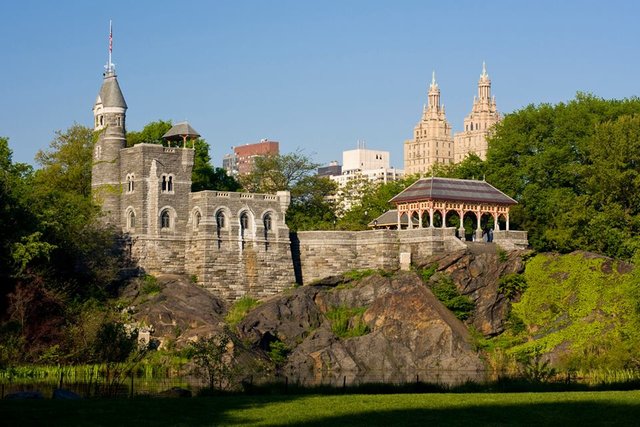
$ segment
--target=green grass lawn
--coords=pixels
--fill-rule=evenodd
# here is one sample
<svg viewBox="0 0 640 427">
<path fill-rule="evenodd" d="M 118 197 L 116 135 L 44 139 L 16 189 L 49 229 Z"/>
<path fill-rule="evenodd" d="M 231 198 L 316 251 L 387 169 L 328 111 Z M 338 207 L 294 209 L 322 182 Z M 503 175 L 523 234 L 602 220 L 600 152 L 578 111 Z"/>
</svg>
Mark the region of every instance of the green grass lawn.
<svg viewBox="0 0 640 427">
<path fill-rule="evenodd" d="M 228 396 L 181 399 L 140 398 L 132 399 L 61 401 L 50 400 L 30 401 L 0 401 L 0 424 L 9 426 L 170 426 L 279 425 L 332 426 L 403 426 L 458 425 L 462 426 L 491 425 L 552 425 L 564 427 L 572 425 L 588 426 L 597 425 L 628 426 L 640 424 L 640 391 L 609 391 L 605 392 L 567 392 L 495 394 L 491 393 L 471 394 L 422 394 L 299 396 L 291 395 L 253 396 Z"/>
</svg>

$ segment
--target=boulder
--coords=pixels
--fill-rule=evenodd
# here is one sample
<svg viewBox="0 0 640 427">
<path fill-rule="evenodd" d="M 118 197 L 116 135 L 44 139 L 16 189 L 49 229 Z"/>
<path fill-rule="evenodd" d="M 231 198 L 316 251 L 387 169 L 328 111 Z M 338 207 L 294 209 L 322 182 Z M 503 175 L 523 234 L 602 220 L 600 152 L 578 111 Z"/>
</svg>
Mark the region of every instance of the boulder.
<svg viewBox="0 0 640 427">
<path fill-rule="evenodd" d="M 390 279 L 376 275 L 369 278 L 354 288 L 320 294 L 316 298 L 324 307 L 342 305 L 355 307 L 368 306 L 363 316 L 370 332 L 362 336 L 339 340 L 331 331 L 328 321 L 308 336 L 291 354 L 286 369 L 292 372 L 319 371 L 381 371 L 388 372 L 442 369 L 447 370 L 481 370 L 485 367 L 470 343 L 470 338 L 465 325 L 442 305 L 415 273 L 401 273 Z"/>
<path fill-rule="evenodd" d="M 224 329 L 224 316 L 226 312 L 226 304 L 222 299 L 193 283 L 185 276 L 163 274 L 157 276 L 160 291 L 154 295 L 144 295 L 139 292 L 132 302 L 132 316 L 138 324 L 145 325 L 152 331 L 149 338 L 150 342 L 159 341 L 161 347 L 171 340 L 179 347 L 183 346 L 201 336 L 210 336 L 220 332 Z M 125 294 L 132 295 L 131 291 L 126 289 Z"/>
</svg>

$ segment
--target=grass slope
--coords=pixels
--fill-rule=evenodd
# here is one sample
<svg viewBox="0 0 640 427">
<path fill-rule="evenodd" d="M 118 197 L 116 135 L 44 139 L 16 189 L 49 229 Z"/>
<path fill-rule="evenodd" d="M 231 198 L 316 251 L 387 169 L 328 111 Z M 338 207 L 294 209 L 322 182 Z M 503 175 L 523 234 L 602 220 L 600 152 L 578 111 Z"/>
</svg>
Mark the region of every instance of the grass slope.
<svg viewBox="0 0 640 427">
<path fill-rule="evenodd" d="M 30 401 L 0 401 L 0 409 L 3 425 L 92 426 L 122 426 L 135 425 L 156 426 L 293 425 L 316 426 L 332 425 L 349 426 L 368 426 L 481 425 L 634 425 L 640 417 L 640 391 L 625 392 L 590 392 L 487 394 L 417 394 L 316 396 L 275 395 L 267 396 L 227 396 L 186 399 L 143 399 L 58 401 L 52 400 Z"/>
</svg>

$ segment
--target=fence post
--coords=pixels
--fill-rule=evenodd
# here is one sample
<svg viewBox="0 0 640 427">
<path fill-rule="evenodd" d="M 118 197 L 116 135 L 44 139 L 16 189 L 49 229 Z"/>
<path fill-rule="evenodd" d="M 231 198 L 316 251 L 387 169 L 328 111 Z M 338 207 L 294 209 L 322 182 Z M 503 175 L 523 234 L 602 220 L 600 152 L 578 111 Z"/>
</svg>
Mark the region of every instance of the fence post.
<svg viewBox="0 0 640 427">
<path fill-rule="evenodd" d="M 64 368 L 61 368 L 60 375 L 59 385 L 58 388 L 61 389 L 62 389 L 63 384 L 64 372 Z"/>
</svg>

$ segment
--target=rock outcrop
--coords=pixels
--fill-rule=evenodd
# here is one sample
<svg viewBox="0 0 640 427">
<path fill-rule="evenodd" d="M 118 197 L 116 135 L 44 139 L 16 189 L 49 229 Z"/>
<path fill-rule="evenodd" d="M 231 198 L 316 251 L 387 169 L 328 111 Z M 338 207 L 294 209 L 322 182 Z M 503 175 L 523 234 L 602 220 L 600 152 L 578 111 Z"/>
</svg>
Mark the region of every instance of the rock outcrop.
<svg viewBox="0 0 640 427">
<path fill-rule="evenodd" d="M 483 243 L 468 244 L 469 248 L 465 251 L 460 251 L 456 253 L 430 257 L 421 267 L 437 265 L 437 272 L 431 280 L 438 280 L 440 275 L 446 275 L 452 279 L 460 293 L 469 297 L 476 303 L 472 318 L 468 322 L 477 330 L 486 336 L 494 336 L 504 331 L 504 324 L 510 308 L 510 300 L 499 291 L 500 278 L 512 274 L 524 272 L 524 264 L 523 257 L 531 251 L 517 251 L 507 252 L 501 251 L 496 245 Z"/>
<path fill-rule="evenodd" d="M 142 327 L 146 327 L 151 330 L 151 340 L 158 340 L 160 347 L 172 341 L 179 347 L 199 337 L 206 337 L 218 333 L 224 329 L 224 316 L 226 309 L 224 301 L 206 290 L 190 282 L 187 277 L 176 275 L 158 275 L 157 280 L 159 290 L 147 294 L 142 290 L 143 286 L 139 283 L 131 284 L 122 295 L 132 301 L 129 309 L 135 322 Z"/>
<path fill-rule="evenodd" d="M 273 298 L 252 311 L 238 326 L 240 337 L 262 346 L 275 339 L 281 340 L 292 350 L 284 370 L 295 373 L 331 371 L 358 373 L 370 371 L 393 371 L 441 369 L 461 370 L 482 370 L 483 365 L 478 355 L 472 347 L 466 327 L 437 300 L 415 273 L 399 273 L 391 277 L 376 275 L 370 276 L 360 281 L 333 287 L 325 285 L 307 286 L 293 290 L 290 294 Z M 332 332 L 331 323 L 325 315 L 329 310 L 342 307 L 365 309 L 362 318 L 368 330 L 364 335 L 341 339 Z"/>
</svg>

